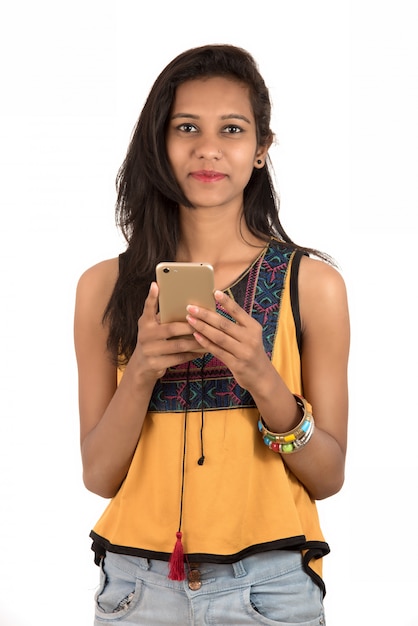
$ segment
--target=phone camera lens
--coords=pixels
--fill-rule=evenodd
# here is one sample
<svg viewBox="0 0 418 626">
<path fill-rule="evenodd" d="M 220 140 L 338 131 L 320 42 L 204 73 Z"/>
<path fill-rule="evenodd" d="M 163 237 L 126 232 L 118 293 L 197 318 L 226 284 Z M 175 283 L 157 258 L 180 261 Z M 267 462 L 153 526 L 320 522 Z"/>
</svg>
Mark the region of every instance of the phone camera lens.
<svg viewBox="0 0 418 626">
<path fill-rule="evenodd" d="M 163 270 L 163 272 L 167 274 L 167 272 L 168 274 L 170 270 L 169 269 L 169 268 L 165 267 Z"/>
</svg>

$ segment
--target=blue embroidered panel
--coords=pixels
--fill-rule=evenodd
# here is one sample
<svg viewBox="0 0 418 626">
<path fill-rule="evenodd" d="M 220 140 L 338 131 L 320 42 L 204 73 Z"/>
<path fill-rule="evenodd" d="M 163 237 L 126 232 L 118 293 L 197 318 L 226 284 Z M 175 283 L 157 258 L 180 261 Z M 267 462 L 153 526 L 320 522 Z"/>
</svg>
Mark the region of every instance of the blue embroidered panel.
<svg viewBox="0 0 418 626">
<path fill-rule="evenodd" d="M 253 398 L 247 390 L 239 386 L 228 368 L 211 354 L 206 354 L 202 358 L 168 369 L 163 378 L 159 380 L 155 386 L 149 406 L 149 412 L 176 412 L 210 410 L 223 408 L 256 407 Z M 266 251 L 251 268 L 242 280 L 247 280 L 243 306 L 244 310 L 263 326 L 263 343 L 266 354 L 271 358 L 275 338 L 279 321 L 281 299 L 287 270 L 293 249 L 273 240 Z M 219 306 L 218 313 L 227 316 Z"/>
</svg>

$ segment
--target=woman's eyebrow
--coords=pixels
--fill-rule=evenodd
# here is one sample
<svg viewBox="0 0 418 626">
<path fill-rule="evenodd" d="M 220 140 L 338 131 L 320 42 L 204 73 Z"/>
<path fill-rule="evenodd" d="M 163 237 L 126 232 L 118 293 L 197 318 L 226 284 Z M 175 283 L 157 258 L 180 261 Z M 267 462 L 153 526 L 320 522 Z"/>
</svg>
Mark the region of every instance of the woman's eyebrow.
<svg viewBox="0 0 418 626">
<path fill-rule="evenodd" d="M 200 116 L 193 114 L 180 112 L 173 115 L 172 115 L 171 119 L 183 118 L 187 118 L 196 119 L 196 120 L 200 119 Z"/>
<path fill-rule="evenodd" d="M 230 113 L 230 114 L 222 116 L 221 117 L 222 120 L 233 119 L 237 119 L 242 120 L 249 124 L 251 124 L 251 121 L 245 116 L 241 114 L 234 113 Z"/>
<path fill-rule="evenodd" d="M 234 113 L 230 113 L 225 115 L 221 116 L 220 120 L 227 120 L 238 119 L 244 121 L 249 124 L 252 122 L 245 116 L 241 114 Z M 179 112 L 172 115 L 171 119 L 185 118 L 197 120 L 201 118 L 198 115 L 184 112 Z"/>
</svg>

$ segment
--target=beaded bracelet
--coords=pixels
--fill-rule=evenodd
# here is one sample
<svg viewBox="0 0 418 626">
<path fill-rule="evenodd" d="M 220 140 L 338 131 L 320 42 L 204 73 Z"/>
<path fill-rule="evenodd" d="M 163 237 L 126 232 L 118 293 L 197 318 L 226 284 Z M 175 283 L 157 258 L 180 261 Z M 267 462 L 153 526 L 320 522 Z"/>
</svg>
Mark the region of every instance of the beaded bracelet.
<svg viewBox="0 0 418 626">
<path fill-rule="evenodd" d="M 264 443 L 274 452 L 285 454 L 290 454 L 298 451 L 304 447 L 309 441 L 314 431 L 314 419 L 312 414 L 308 408 L 308 402 L 301 396 L 293 394 L 298 405 L 303 411 L 303 416 L 301 422 L 293 429 L 285 433 L 273 433 L 267 429 L 261 417 L 258 422 L 258 428 L 263 437 Z"/>
</svg>

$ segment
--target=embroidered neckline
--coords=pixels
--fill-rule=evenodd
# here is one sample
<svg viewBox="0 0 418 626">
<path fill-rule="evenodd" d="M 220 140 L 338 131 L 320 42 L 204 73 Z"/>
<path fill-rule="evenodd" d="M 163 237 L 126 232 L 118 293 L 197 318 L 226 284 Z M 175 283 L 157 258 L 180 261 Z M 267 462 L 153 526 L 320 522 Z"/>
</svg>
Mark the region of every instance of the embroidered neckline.
<svg viewBox="0 0 418 626">
<path fill-rule="evenodd" d="M 257 256 L 243 272 L 231 283 L 225 288 L 222 291 L 228 295 L 231 295 L 230 291 L 235 287 L 250 273 L 253 268 L 260 260 L 266 253 L 269 248 L 271 244 L 271 239 L 265 245 Z"/>
<path fill-rule="evenodd" d="M 292 248 L 273 240 L 263 255 L 264 250 L 254 263 L 245 283 L 235 283 L 234 289 L 237 301 L 242 300 L 239 304 L 263 326 L 263 343 L 266 354 L 271 358 L 279 317 L 281 297 L 288 265 L 293 252 Z M 201 386 L 201 358 L 191 361 L 188 376 L 186 363 L 168 369 L 162 379 L 157 382 L 149 406 L 150 412 L 183 412 L 187 405 L 189 411 L 200 411 L 202 407 Z M 254 407 L 255 403 L 248 391 L 240 387 L 224 364 L 211 355 L 205 366 L 205 391 L 203 399 L 203 407 L 205 411 L 225 408 Z M 237 288 L 237 284 L 241 285 L 242 289 Z"/>
</svg>

